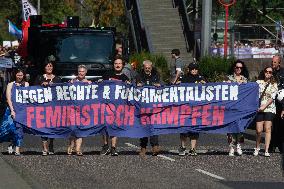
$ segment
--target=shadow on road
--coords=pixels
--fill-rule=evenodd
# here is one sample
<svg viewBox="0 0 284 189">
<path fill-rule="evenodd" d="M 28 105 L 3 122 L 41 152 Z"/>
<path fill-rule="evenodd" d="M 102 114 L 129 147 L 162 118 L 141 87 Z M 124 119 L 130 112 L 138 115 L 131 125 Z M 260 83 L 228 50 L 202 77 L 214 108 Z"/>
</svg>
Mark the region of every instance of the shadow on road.
<svg viewBox="0 0 284 189">
<path fill-rule="evenodd" d="M 283 189 L 284 187 L 284 182 L 258 182 L 240 181 L 223 181 L 219 183 L 221 183 L 231 188 L 236 189 L 240 189 L 238 188 L 245 189 L 250 189 L 254 188 L 261 189 L 265 189 L 269 188 L 274 189 Z"/>
</svg>

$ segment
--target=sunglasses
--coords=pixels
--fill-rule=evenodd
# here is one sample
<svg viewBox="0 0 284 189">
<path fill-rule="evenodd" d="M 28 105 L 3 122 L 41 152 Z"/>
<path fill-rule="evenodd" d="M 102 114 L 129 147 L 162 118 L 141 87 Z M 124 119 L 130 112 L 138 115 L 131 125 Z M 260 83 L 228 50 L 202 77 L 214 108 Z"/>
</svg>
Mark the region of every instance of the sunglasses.
<svg viewBox="0 0 284 189">
<path fill-rule="evenodd" d="M 235 69 L 243 69 L 243 67 L 240 67 L 236 66 Z"/>
<path fill-rule="evenodd" d="M 274 72 L 272 71 L 265 71 L 265 73 L 273 74 L 272 73 Z"/>
</svg>

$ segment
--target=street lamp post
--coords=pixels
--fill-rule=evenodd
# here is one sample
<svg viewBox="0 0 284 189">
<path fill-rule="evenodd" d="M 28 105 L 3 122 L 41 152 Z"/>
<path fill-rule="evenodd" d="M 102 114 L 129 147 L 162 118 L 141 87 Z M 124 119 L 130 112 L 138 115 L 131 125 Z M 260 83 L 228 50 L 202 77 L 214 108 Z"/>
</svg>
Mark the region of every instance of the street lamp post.
<svg viewBox="0 0 284 189">
<path fill-rule="evenodd" d="M 229 7 L 233 5 L 236 1 L 237 0 L 219 0 L 219 3 L 223 5 L 225 9 L 225 24 L 224 39 L 224 57 L 227 57 L 228 40 L 227 39 L 228 27 L 229 11 Z"/>
</svg>

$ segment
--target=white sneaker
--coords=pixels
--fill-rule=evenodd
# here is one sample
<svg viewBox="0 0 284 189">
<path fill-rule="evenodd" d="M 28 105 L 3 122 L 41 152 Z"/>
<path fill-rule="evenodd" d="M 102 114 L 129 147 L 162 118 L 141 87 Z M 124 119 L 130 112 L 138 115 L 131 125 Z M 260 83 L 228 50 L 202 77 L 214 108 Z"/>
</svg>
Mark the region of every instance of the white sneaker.
<svg viewBox="0 0 284 189">
<path fill-rule="evenodd" d="M 234 148 L 232 147 L 230 147 L 229 154 L 229 156 L 234 156 Z"/>
<path fill-rule="evenodd" d="M 254 153 L 253 154 L 254 156 L 258 156 L 260 149 L 261 148 L 254 148 Z"/>
<path fill-rule="evenodd" d="M 242 153 L 241 145 L 239 144 L 237 144 L 237 153 L 240 157 L 241 156 L 243 152 Z"/>
<path fill-rule="evenodd" d="M 265 152 L 264 156 L 266 157 L 270 157 L 270 156 L 269 152 Z"/>
<path fill-rule="evenodd" d="M 10 145 L 8 147 L 8 154 L 12 154 L 14 151 L 13 147 L 14 146 Z"/>
</svg>

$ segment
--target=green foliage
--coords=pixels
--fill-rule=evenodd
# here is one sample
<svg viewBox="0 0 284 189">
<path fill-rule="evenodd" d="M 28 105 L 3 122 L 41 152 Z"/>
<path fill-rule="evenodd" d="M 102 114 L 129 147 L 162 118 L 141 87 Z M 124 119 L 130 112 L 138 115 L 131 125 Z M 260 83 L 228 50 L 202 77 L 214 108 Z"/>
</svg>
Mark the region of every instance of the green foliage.
<svg viewBox="0 0 284 189">
<path fill-rule="evenodd" d="M 2 40 L 15 40 L 16 38 L 9 34 L 8 31 L 8 24 L 7 20 L 9 19 L 12 22 L 20 29 L 21 29 L 21 6 L 20 1 L 8 0 L 4 0 L 6 1 L 1 1 L 0 12 L 0 39 L 1 39 L 0 43 L 2 44 Z"/>
<path fill-rule="evenodd" d="M 22 19 L 22 5 L 20 0 L 19 1 L 11 0 L 4 0 L 6 1 L 1 1 L 0 12 L 0 37 L 1 41 L 4 40 L 15 40 L 16 38 L 12 36 L 8 33 L 8 26 L 7 19 L 11 20 L 19 29 L 21 29 Z M 60 23 L 65 20 L 67 16 L 74 15 L 74 11 L 71 6 L 67 2 L 67 0 L 63 1 L 64 0 L 52 0 L 50 1 L 41 1 L 41 15 L 43 15 L 43 23 L 53 23 L 55 24 Z M 37 8 L 37 0 L 29 0 L 30 3 L 36 8 Z"/>
<path fill-rule="evenodd" d="M 41 6 L 41 15 L 43 15 L 43 23 L 52 23 L 54 24 L 61 23 L 65 20 L 67 16 L 71 16 L 75 14 L 75 11 L 63 1 L 61 0 L 54 0 L 50 1 L 42 1 Z"/>
<path fill-rule="evenodd" d="M 134 54 L 130 56 L 129 61 L 132 62 L 137 62 L 137 68 L 139 73 L 142 69 L 144 59 L 145 60 L 150 60 L 153 62 L 153 66 L 156 68 L 160 75 L 162 80 L 166 82 L 168 82 L 170 73 L 169 74 L 168 64 L 166 58 L 162 55 L 157 55 L 146 52 L 143 52 L 139 53 L 134 53 Z"/>
<path fill-rule="evenodd" d="M 110 1 L 102 0 L 86 0 L 82 1 L 82 5 L 80 0 L 40 0 L 40 12 L 43 17 L 43 23 L 47 23 L 56 24 L 61 23 L 65 20 L 67 16 L 74 16 L 78 15 L 81 16 L 80 21 L 81 26 L 90 26 L 93 19 L 95 25 L 106 26 L 115 26 L 118 32 L 127 33 L 126 18 L 124 12 L 124 5 L 123 0 L 114 0 Z M 0 8 L 0 40 L 14 40 L 15 38 L 8 33 L 8 28 L 7 19 L 11 20 L 21 30 L 22 18 L 22 6 L 20 0 L 2 0 Z M 37 9 L 37 0 L 29 0 L 30 3 Z"/>
<path fill-rule="evenodd" d="M 209 82 L 219 82 L 224 81 L 224 80 L 228 74 L 229 70 L 231 66 L 234 61 L 234 59 L 226 59 L 222 57 L 212 57 L 206 56 L 201 59 L 199 63 L 199 69 L 201 73 L 208 81 Z"/>
<path fill-rule="evenodd" d="M 92 22 L 93 27 L 94 26 L 115 26 L 119 32 L 126 32 L 126 22 L 124 6 L 123 0 L 114 0 L 110 1 L 102 0 L 84 0 L 81 6 L 83 7 L 83 14 L 82 16 L 86 19 L 81 19 L 83 20 L 82 24 L 86 26 L 90 26 Z"/>
<path fill-rule="evenodd" d="M 284 7 L 284 1 L 274 0 L 265 1 L 261 0 L 237 0 L 235 5 L 231 8 L 235 19 L 238 23 L 243 23 L 241 24 L 250 23 L 255 23 L 259 24 L 266 23 L 270 23 L 271 25 L 271 20 L 268 19 L 260 13 L 259 14 L 258 9 L 262 11 L 264 7 L 269 8 L 273 8 L 271 9 L 266 9 L 266 14 L 275 20 L 280 20 L 284 21 L 284 17 L 283 10 L 276 10 L 276 8 L 280 8 Z"/>
</svg>

